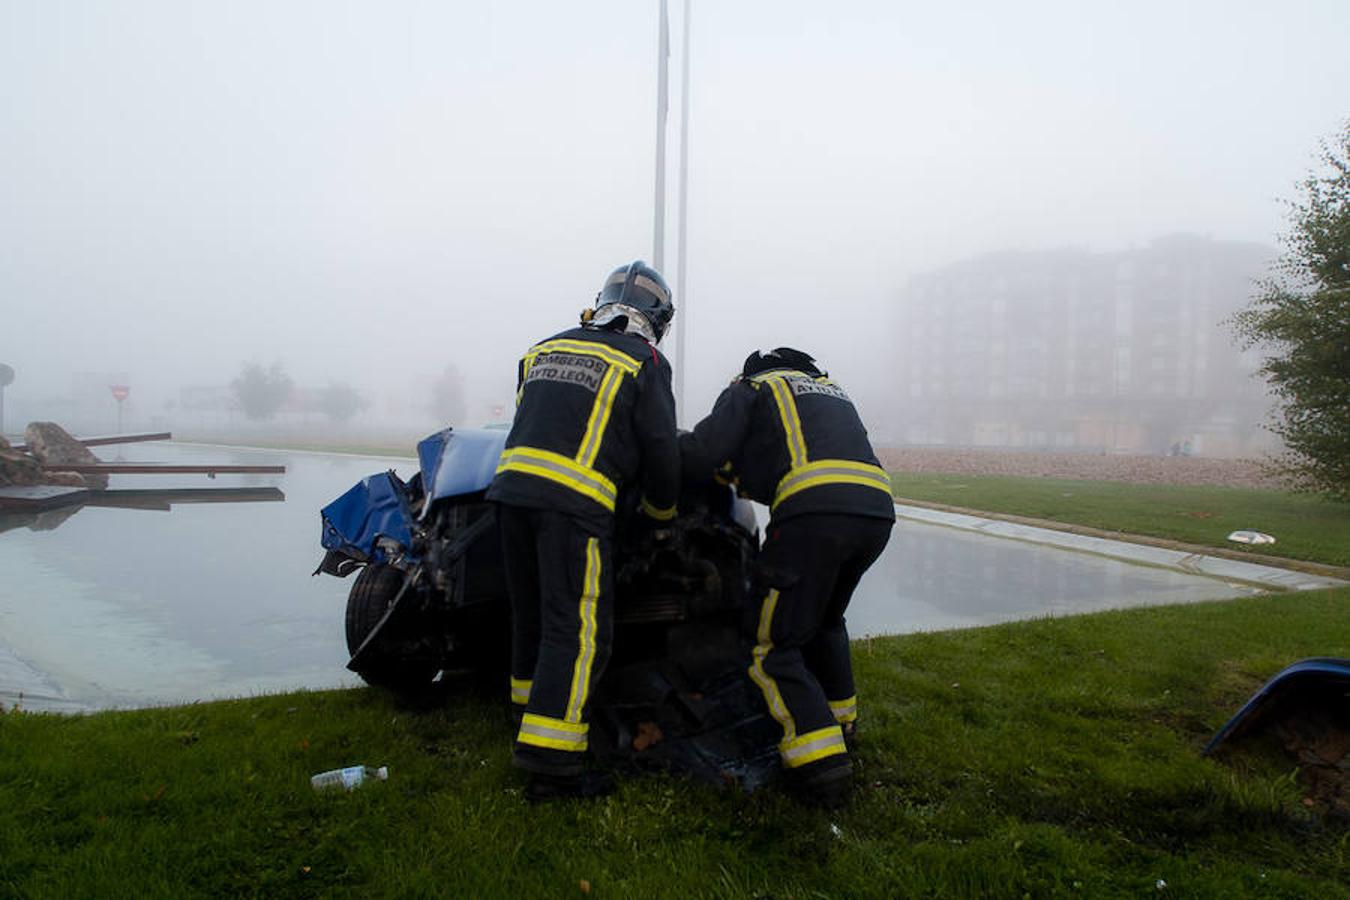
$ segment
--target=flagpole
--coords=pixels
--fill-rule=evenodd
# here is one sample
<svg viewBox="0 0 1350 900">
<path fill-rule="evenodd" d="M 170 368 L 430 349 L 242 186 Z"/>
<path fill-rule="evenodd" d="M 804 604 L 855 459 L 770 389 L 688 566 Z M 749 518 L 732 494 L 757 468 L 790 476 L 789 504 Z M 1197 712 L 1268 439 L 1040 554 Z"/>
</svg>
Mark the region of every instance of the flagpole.
<svg viewBox="0 0 1350 900">
<path fill-rule="evenodd" d="M 674 391 L 677 403 L 677 412 L 684 409 L 685 391 L 686 327 L 690 312 L 687 270 L 687 233 L 688 165 L 690 91 L 690 18 L 691 0 L 684 0 L 683 9 L 681 93 L 681 118 L 680 131 L 677 244 L 677 284 L 681 311 L 676 318 L 676 350 Z"/>
<path fill-rule="evenodd" d="M 666 133 L 666 123 L 668 103 L 668 73 L 669 37 L 667 0 L 661 0 L 658 39 L 658 69 L 656 131 L 655 210 L 654 229 L 653 264 L 659 270 L 663 269 L 665 234 Z"/>
</svg>

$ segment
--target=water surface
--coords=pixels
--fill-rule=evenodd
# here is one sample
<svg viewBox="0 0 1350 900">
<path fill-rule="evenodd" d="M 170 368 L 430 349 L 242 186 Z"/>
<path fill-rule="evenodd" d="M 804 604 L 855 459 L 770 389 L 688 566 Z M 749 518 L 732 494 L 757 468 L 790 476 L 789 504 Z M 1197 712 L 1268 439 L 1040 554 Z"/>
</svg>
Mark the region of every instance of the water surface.
<svg viewBox="0 0 1350 900">
<path fill-rule="evenodd" d="M 115 476 L 111 488 L 242 486 L 282 488 L 285 502 L 176 504 L 171 511 L 85 507 L 46 514 L 36 521 L 0 519 L 0 703 L 34 709 L 70 710 L 144 706 L 360 683 L 347 671 L 343 619 L 349 580 L 310 576 L 320 558 L 318 510 L 365 475 L 391 468 L 408 478 L 416 468 L 412 460 L 153 443 L 120 448 L 126 461 L 202 462 L 287 465 L 285 476 Z M 901 519 L 886 553 L 861 584 L 848 620 L 854 636 L 959 627 L 1133 605 L 1186 602 L 1255 593 L 1253 589 L 1203 577 Z M 105 448 L 104 458 L 113 459 L 118 448 Z"/>
<path fill-rule="evenodd" d="M 50 513 L 34 524 L 0 533 L 0 702 L 12 705 L 25 687 L 25 708 L 138 706 L 358 683 L 346 669 L 343 617 L 347 582 L 310 575 L 321 557 L 318 509 L 365 475 L 393 467 L 411 475 L 414 462 L 333 455 L 154 443 L 122 447 L 125 460 L 199 463 L 286 464 L 285 476 L 114 475 L 111 488 L 242 486 L 278 486 L 285 502 L 175 504 L 171 512 L 87 507 Z"/>
</svg>

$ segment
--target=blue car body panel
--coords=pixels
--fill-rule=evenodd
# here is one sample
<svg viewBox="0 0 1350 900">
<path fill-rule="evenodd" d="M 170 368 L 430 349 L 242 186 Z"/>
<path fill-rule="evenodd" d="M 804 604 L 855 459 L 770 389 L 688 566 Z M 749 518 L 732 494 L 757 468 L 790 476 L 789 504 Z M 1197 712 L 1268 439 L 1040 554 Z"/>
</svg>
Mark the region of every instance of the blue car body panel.
<svg viewBox="0 0 1350 900">
<path fill-rule="evenodd" d="M 357 559 L 375 562 L 383 561 L 383 554 L 376 544 L 379 537 L 387 537 L 406 549 L 411 545 L 414 520 L 410 509 L 408 488 L 392 471 L 368 476 L 321 511 L 322 525 L 321 544 L 325 549 L 340 552 Z M 492 481 L 507 435 L 506 431 L 482 429 L 446 429 L 421 440 L 417 449 L 423 487 L 430 501 L 483 492 Z M 423 516 L 432 507 L 428 501 L 422 508 Z"/>
<path fill-rule="evenodd" d="M 376 540 L 383 535 L 408 548 L 411 542 L 412 519 L 408 507 L 406 488 L 393 472 L 385 472 L 366 477 L 337 499 L 321 510 L 322 528 L 321 543 L 324 548 L 342 552 L 359 559 L 377 560 Z"/>
<path fill-rule="evenodd" d="M 429 498 L 433 500 L 466 495 L 486 490 L 493 478 L 507 438 L 507 431 L 487 429 L 447 429 L 422 440 L 418 446 L 418 455 L 425 490 Z M 428 503 L 423 512 L 430 508 Z"/>
<path fill-rule="evenodd" d="M 1208 755 L 1226 741 L 1253 729 L 1263 720 L 1287 702 L 1306 696 L 1325 695 L 1328 690 L 1341 692 L 1342 703 L 1350 701 L 1350 659 L 1334 658 L 1309 658 L 1297 662 L 1287 667 L 1272 678 L 1244 704 L 1241 708 L 1214 736 L 1202 751 Z"/>
</svg>

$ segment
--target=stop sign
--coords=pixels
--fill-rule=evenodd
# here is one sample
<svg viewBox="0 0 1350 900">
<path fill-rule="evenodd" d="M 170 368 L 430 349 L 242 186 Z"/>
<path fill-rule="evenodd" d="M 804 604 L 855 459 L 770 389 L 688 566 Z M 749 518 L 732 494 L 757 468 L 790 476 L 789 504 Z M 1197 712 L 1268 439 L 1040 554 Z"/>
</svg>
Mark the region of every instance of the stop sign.
<svg viewBox="0 0 1350 900">
<path fill-rule="evenodd" d="M 119 403 L 125 400 L 129 395 L 130 388 L 126 385 L 110 385 L 110 390 L 113 396 Z"/>
</svg>

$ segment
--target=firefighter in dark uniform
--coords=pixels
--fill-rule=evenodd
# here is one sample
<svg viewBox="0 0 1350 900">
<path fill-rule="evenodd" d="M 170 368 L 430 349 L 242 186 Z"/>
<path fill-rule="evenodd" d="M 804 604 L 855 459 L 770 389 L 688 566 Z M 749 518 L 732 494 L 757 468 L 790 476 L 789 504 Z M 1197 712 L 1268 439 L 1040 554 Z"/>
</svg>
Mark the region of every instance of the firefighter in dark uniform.
<svg viewBox="0 0 1350 900">
<path fill-rule="evenodd" d="M 680 470 L 671 367 L 656 347 L 674 315 L 669 288 L 657 271 L 638 261 L 614 270 L 578 326 L 534 345 L 518 364 L 517 410 L 488 498 L 497 502 L 512 612 L 511 698 L 521 716 L 513 761 L 527 772 L 527 796 L 532 800 L 601 794 L 613 788 L 606 774 L 584 769 L 590 696 L 609 659 L 613 625 L 613 546 L 616 516 L 629 503 L 639 506 L 639 519 L 656 528 L 674 519 Z"/>
<path fill-rule="evenodd" d="M 746 629 L 753 644 L 748 672 L 784 732 L 778 749 L 790 783 L 808 801 L 833 807 L 847 799 L 852 769 L 846 746 L 856 727 L 857 703 L 844 614 L 861 576 L 880 555 L 888 541 L 895 516 L 888 475 L 879 465 L 856 409 L 845 392 L 804 353 L 787 347 L 749 355 L 740 376 L 719 396 L 710 414 L 680 438 L 686 477 L 705 477 L 710 471 L 735 484 L 742 495 L 771 507 L 771 517 L 754 572 L 753 605 Z"/>
</svg>

